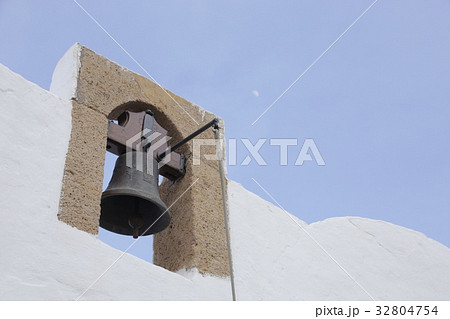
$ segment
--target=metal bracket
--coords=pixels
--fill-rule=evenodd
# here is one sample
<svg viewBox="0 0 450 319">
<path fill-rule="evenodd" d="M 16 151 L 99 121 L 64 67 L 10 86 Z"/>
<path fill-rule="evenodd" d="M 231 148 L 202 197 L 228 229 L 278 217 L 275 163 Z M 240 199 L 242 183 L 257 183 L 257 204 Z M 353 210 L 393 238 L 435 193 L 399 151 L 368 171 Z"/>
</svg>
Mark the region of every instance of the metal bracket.
<svg viewBox="0 0 450 319">
<path fill-rule="evenodd" d="M 126 111 L 118 117 L 118 124 L 110 120 L 109 124 L 106 150 L 116 155 L 121 155 L 130 150 L 139 151 L 148 151 L 151 145 L 156 143 L 161 139 L 167 137 L 167 130 L 158 124 L 154 117 L 152 112 L 150 110 L 142 112 L 134 112 Z M 171 180 L 175 180 L 183 176 L 185 172 L 185 165 L 186 161 L 184 155 L 175 152 L 171 154 L 170 161 L 161 166 L 159 172 L 161 175 Z M 157 148 L 153 150 L 152 156 L 159 162 L 157 155 L 170 147 L 164 142 Z M 156 138 L 150 141 L 149 137 L 156 132 L 161 134 Z"/>
</svg>

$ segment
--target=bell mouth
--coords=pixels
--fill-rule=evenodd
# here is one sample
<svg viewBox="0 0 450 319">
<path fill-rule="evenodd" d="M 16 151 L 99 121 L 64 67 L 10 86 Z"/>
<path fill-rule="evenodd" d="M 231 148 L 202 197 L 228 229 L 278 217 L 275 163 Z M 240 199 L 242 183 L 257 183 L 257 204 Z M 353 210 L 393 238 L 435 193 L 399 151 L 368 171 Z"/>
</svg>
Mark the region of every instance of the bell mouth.
<svg viewBox="0 0 450 319">
<path fill-rule="evenodd" d="M 145 236 L 157 233 L 167 228 L 171 220 L 169 212 L 163 203 L 142 198 L 137 196 L 125 195 L 112 195 L 104 194 L 102 197 L 101 207 L 100 226 L 109 231 L 124 235 Z M 142 219 L 140 224 L 130 225 L 130 221 L 136 219 L 135 215 L 140 215 Z"/>
</svg>

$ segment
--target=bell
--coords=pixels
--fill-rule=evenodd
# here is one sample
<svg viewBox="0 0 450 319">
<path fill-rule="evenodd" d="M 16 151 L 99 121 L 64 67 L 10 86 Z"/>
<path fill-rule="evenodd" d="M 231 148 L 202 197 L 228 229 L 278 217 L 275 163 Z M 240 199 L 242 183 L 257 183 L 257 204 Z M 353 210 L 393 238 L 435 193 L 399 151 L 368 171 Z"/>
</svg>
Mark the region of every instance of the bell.
<svg viewBox="0 0 450 319">
<path fill-rule="evenodd" d="M 150 163 L 147 163 L 147 152 L 133 152 L 120 155 L 117 159 L 111 180 L 106 190 L 102 193 L 101 206 L 100 226 L 105 229 L 120 234 L 127 235 L 131 235 L 135 238 L 160 232 L 166 228 L 169 224 L 171 219 L 167 207 L 160 198 L 158 188 L 158 180 L 159 176 L 158 163 L 153 157 L 149 159 Z M 152 167 L 147 166 L 152 163 Z"/>
</svg>

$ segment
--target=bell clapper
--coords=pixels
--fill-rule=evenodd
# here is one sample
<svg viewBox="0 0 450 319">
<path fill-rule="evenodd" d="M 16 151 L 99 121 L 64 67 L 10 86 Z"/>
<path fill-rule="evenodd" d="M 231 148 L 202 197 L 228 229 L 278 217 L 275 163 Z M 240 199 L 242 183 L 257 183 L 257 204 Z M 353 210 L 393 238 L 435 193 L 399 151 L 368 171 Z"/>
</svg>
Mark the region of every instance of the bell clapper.
<svg viewBox="0 0 450 319">
<path fill-rule="evenodd" d="M 143 217 L 138 213 L 139 202 L 139 198 L 136 198 L 135 212 L 133 214 L 129 219 L 129 225 L 132 227 L 133 231 L 133 238 L 136 239 L 139 237 L 139 229 L 144 223 Z"/>
<path fill-rule="evenodd" d="M 139 237 L 139 227 L 135 226 L 133 230 L 133 238 L 136 239 Z"/>
</svg>

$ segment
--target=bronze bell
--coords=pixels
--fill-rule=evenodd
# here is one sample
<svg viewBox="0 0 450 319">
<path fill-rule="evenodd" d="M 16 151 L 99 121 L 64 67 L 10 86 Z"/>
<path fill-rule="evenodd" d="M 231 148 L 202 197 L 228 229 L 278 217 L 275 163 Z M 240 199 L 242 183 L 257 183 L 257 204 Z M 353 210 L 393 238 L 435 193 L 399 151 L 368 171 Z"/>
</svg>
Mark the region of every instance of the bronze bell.
<svg viewBox="0 0 450 319">
<path fill-rule="evenodd" d="M 126 235 L 131 235 L 135 238 L 160 232 L 166 228 L 169 224 L 171 219 L 167 207 L 160 198 L 158 188 L 158 180 L 159 176 L 158 163 L 153 157 L 149 159 L 149 164 L 153 164 L 152 167 L 148 167 L 146 152 L 134 152 L 121 154 L 117 159 L 111 180 L 107 188 L 102 194 L 101 205 L 100 227 L 116 233 Z"/>
</svg>

